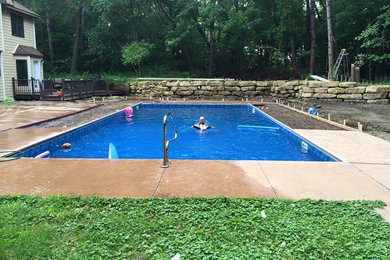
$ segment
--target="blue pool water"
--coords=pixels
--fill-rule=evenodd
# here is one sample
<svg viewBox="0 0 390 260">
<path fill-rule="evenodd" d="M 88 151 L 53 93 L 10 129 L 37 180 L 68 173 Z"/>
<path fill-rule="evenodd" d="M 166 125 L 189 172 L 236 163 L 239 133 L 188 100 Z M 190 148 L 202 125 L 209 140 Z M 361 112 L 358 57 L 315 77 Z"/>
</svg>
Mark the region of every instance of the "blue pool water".
<svg viewBox="0 0 390 260">
<path fill-rule="evenodd" d="M 49 150 L 52 158 L 108 158 L 109 143 L 114 143 L 120 159 L 130 158 L 135 159 L 161 159 L 163 151 L 162 138 L 162 119 L 165 114 L 172 112 L 179 130 L 179 138 L 170 144 L 169 155 L 171 159 L 197 159 L 220 160 L 272 160 L 295 161 L 335 161 L 336 159 L 308 142 L 303 140 L 288 129 L 280 125 L 275 121 L 250 105 L 191 105 L 141 104 L 134 107 L 134 118 L 126 122 L 123 111 L 46 142 L 22 152 L 17 156 L 33 157 L 41 152 Z M 204 116 L 208 123 L 215 127 L 204 132 L 191 127 L 196 122 L 200 116 Z M 174 124 L 168 119 L 168 139 L 174 136 Z M 237 127 L 240 125 L 250 125 L 271 127 L 271 129 Z M 71 142 L 73 147 L 67 150 L 61 148 L 62 143 Z M 302 148 L 302 140 L 308 145 L 307 149 Z"/>
</svg>

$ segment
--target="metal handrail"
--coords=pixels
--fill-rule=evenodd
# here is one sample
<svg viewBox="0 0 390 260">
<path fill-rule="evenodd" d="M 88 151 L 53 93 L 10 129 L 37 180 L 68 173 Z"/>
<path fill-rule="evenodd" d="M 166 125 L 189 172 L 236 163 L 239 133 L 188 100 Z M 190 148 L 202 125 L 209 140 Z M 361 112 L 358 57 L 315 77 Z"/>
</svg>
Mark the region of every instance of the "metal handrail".
<svg viewBox="0 0 390 260">
<path fill-rule="evenodd" d="M 170 163 L 168 156 L 168 151 L 170 142 L 175 141 L 178 137 L 178 129 L 175 121 L 173 115 L 172 117 L 172 113 L 169 113 L 165 115 L 163 119 L 163 163 L 161 166 L 161 168 L 168 168 Z M 166 139 L 166 130 L 167 120 L 169 116 L 172 120 L 175 126 L 175 133 L 174 138 L 167 140 Z"/>
</svg>

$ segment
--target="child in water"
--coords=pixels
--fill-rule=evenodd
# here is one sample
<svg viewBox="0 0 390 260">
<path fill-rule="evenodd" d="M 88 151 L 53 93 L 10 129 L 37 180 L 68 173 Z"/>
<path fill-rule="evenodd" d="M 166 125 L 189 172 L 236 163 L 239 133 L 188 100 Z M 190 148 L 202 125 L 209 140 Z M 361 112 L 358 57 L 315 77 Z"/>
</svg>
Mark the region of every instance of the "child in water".
<svg viewBox="0 0 390 260">
<path fill-rule="evenodd" d="M 209 128 L 209 126 L 205 123 L 205 119 L 204 117 L 200 117 L 199 120 L 198 125 L 200 130 L 205 130 Z"/>
</svg>

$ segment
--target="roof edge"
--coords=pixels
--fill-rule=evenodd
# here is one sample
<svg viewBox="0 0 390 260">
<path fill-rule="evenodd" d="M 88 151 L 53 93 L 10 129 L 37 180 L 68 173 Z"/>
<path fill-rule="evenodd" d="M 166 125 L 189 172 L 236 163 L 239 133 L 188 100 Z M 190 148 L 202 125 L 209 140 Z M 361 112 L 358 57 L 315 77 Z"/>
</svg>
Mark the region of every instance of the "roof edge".
<svg viewBox="0 0 390 260">
<path fill-rule="evenodd" d="M 7 0 L 0 0 L 0 4 L 4 5 L 4 8 L 11 10 L 15 12 L 17 12 L 25 15 L 28 16 L 38 19 L 43 18 L 38 14 L 36 13 L 24 6 L 20 4 L 15 1 L 15 3 L 16 3 L 22 7 L 23 7 L 23 9 L 19 8 L 14 5 L 7 3 Z"/>
</svg>

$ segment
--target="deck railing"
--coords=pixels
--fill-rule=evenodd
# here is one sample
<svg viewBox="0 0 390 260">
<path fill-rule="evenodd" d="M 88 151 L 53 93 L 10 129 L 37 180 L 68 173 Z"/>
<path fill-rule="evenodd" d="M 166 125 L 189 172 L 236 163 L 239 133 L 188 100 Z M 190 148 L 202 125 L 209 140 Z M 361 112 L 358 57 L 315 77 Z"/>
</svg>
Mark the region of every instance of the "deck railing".
<svg viewBox="0 0 390 260">
<path fill-rule="evenodd" d="M 55 98 L 63 100 L 72 100 L 86 98 L 94 96 L 105 96 L 110 95 L 109 85 L 107 81 L 98 79 L 90 80 L 66 80 L 50 79 L 41 81 L 33 78 L 29 79 L 17 79 L 13 78 L 13 90 L 15 99 L 23 100 L 28 99 L 40 99 L 45 100 L 49 99 L 54 100 Z M 57 92 L 62 92 L 62 95 L 61 95 Z"/>
<path fill-rule="evenodd" d="M 18 99 L 18 97 L 26 97 L 29 99 L 39 99 L 42 87 L 42 81 L 33 78 L 27 79 L 17 79 L 13 78 L 12 81 L 13 88 L 13 92 L 15 99 Z"/>
</svg>

